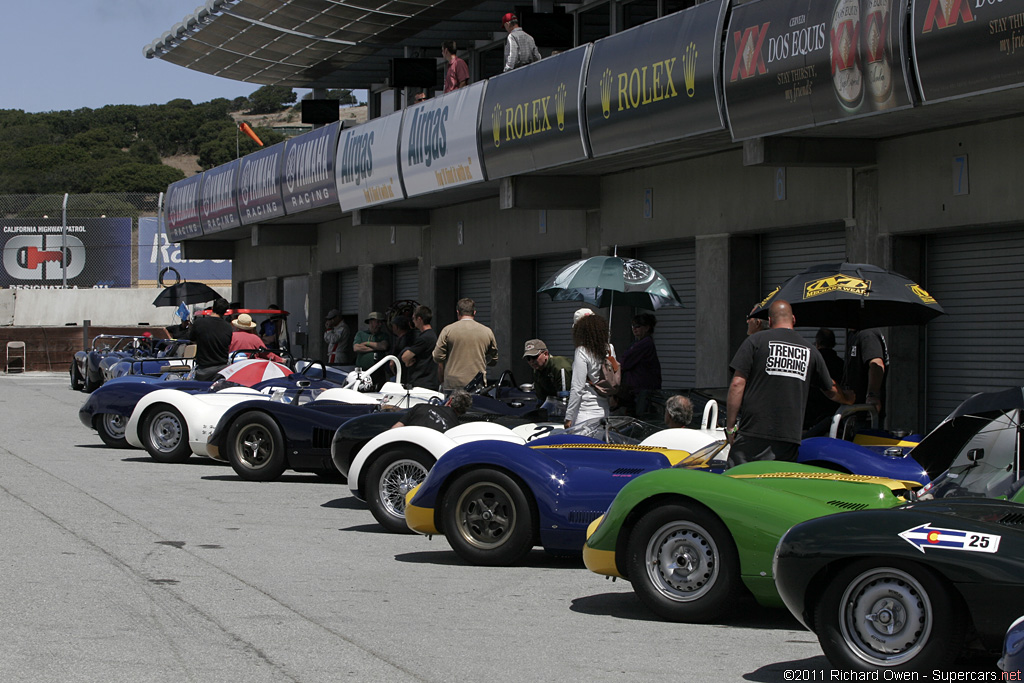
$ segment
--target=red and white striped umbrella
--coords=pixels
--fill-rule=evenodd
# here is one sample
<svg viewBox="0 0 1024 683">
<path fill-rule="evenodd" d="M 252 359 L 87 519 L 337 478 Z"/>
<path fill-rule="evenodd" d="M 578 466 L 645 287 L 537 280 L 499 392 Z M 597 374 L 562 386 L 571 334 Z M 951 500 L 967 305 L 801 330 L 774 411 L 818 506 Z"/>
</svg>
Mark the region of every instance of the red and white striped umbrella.
<svg viewBox="0 0 1024 683">
<path fill-rule="evenodd" d="M 259 382 L 292 374 L 293 371 L 284 365 L 270 360 L 262 359 L 250 359 L 232 364 L 224 368 L 218 373 L 227 380 L 239 384 L 251 387 Z"/>
</svg>

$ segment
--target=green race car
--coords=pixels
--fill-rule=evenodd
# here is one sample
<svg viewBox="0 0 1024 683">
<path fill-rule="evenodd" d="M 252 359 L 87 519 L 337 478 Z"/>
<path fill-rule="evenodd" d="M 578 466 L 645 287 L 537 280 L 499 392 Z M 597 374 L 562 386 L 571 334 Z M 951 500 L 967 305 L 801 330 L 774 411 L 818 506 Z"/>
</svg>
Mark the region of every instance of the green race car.
<svg viewBox="0 0 1024 683">
<path fill-rule="evenodd" d="M 842 511 L 891 508 L 906 502 L 909 492 L 920 484 L 875 477 L 845 474 L 797 463 L 762 461 L 736 466 L 721 474 L 692 469 L 674 468 L 647 473 L 626 484 L 617 495 L 604 515 L 590 525 L 584 551 L 585 565 L 598 574 L 629 579 L 636 593 L 653 612 L 670 621 L 703 622 L 722 615 L 745 588 L 765 606 L 783 606 L 773 582 L 772 558 L 779 539 L 793 524 Z"/>
</svg>

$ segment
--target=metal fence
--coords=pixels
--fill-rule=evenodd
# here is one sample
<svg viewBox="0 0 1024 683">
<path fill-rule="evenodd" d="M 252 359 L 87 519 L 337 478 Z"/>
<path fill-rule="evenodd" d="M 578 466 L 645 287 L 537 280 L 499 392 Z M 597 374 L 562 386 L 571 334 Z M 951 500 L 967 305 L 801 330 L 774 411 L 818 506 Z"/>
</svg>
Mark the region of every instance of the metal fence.
<svg viewBox="0 0 1024 683">
<path fill-rule="evenodd" d="M 183 277 L 213 285 L 231 285 L 230 262 L 195 262 L 181 260 L 178 246 L 169 242 L 159 216 L 163 193 L 110 193 L 37 195 L 0 195 L 0 249 L 3 255 L 0 271 L 0 288 L 118 288 L 158 286 L 162 270 L 171 266 Z"/>
</svg>

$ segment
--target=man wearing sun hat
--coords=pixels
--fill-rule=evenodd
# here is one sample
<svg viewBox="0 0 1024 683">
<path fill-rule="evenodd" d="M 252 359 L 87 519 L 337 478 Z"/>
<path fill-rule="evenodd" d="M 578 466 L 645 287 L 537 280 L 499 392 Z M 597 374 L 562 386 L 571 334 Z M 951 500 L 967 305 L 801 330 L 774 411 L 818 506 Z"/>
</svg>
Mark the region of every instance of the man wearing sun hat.
<svg viewBox="0 0 1024 683">
<path fill-rule="evenodd" d="M 534 371 L 534 391 L 541 403 L 549 396 L 557 397 L 559 392 L 570 390 L 572 378 L 572 362 L 567 358 L 550 354 L 545 343 L 539 339 L 531 339 L 525 343 L 523 358 Z"/>
<path fill-rule="evenodd" d="M 520 27 L 517 16 L 511 12 L 505 14 L 502 19 L 502 26 L 508 33 L 504 49 L 504 73 L 514 69 L 540 60 L 541 56 L 533 38 Z"/>
<path fill-rule="evenodd" d="M 263 341 L 255 332 L 258 326 L 248 313 L 242 313 L 230 322 L 233 330 L 229 347 L 229 355 L 239 351 L 248 352 L 253 356 L 273 360 L 279 362 L 284 362 L 283 358 L 267 350 Z"/>
</svg>

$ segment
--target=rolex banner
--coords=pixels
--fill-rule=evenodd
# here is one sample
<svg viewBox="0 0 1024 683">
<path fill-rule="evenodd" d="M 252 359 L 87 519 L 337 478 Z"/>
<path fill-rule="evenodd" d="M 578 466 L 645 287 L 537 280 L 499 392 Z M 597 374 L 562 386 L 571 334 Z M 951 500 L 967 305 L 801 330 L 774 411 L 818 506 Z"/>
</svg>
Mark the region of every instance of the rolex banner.
<svg viewBox="0 0 1024 683">
<path fill-rule="evenodd" d="M 406 108 L 403 113 L 402 136 L 400 159 L 403 182 L 407 195 L 412 197 L 464 185 L 485 181 L 480 159 L 477 125 L 485 82 L 480 82 Z"/>
<path fill-rule="evenodd" d="M 198 174 L 171 184 L 166 193 L 164 205 L 165 220 L 167 235 L 173 243 L 187 238 L 202 236 L 202 227 L 200 221 L 199 192 L 203 174 Z"/>
<path fill-rule="evenodd" d="M 1021 86 L 1024 82 L 1024 0 L 913 0 L 913 36 L 915 61 L 924 100 L 933 101 L 954 98 L 994 90 Z"/>
<path fill-rule="evenodd" d="M 339 137 L 336 159 L 336 182 L 339 201 L 343 212 L 404 199 L 399 174 L 398 147 L 402 118 L 401 111 L 386 116 L 377 118 L 358 126 L 342 131 Z"/>
<path fill-rule="evenodd" d="M 907 0 L 759 0 L 734 8 L 726 34 L 723 76 L 727 110 L 733 137 L 738 140 L 779 133 L 911 106 L 911 101 L 902 64 L 906 63 L 903 27 Z"/>
<path fill-rule="evenodd" d="M 506 177 L 579 161 L 587 158 L 580 122 L 583 69 L 590 46 L 586 45 L 491 78 L 488 82 L 483 102 L 479 133 L 482 143 L 484 163 L 489 179 Z"/>
<path fill-rule="evenodd" d="M 718 66 L 718 47 L 726 2 L 707 2 L 597 41 L 594 45 L 587 78 L 586 95 L 586 113 L 593 156 L 597 157 L 724 129 L 716 86 L 715 74 Z"/>
<path fill-rule="evenodd" d="M 204 235 L 209 235 L 241 226 L 237 202 L 237 172 L 240 164 L 237 159 L 204 172 L 200 192 L 200 219 Z"/>
</svg>

